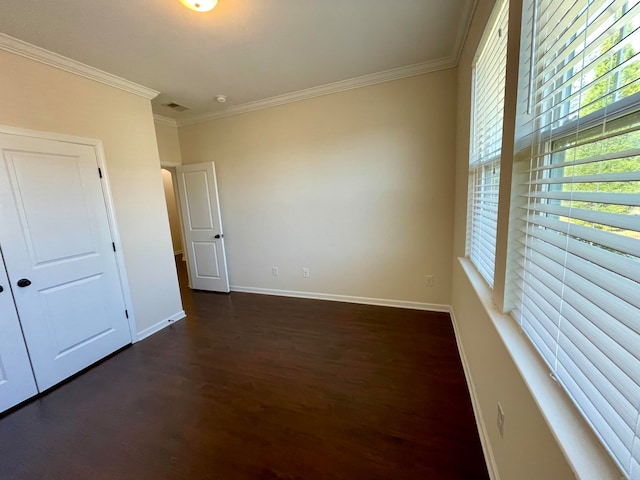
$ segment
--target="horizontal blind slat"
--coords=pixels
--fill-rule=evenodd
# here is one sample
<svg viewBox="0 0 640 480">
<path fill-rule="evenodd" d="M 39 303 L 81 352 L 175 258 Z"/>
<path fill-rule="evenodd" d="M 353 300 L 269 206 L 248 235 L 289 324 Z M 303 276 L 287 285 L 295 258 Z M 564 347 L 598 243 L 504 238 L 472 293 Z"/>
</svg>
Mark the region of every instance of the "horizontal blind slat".
<svg viewBox="0 0 640 480">
<path fill-rule="evenodd" d="M 507 39 L 508 13 L 508 1 L 497 2 L 493 15 L 494 21 L 488 26 L 473 64 L 472 126 L 471 131 L 469 165 L 468 214 L 467 236 L 468 256 L 491 287 L 494 275 L 500 168 L 502 141 Z"/>
<path fill-rule="evenodd" d="M 536 239 L 527 241 L 527 247 L 562 265 L 564 261 L 564 268 L 568 270 L 573 274 L 581 277 L 591 284 L 591 282 L 626 303 L 640 309 L 640 284 L 625 278 L 615 273 L 602 268 L 575 255 L 555 245 L 544 242 L 541 240 Z"/>
<path fill-rule="evenodd" d="M 623 230 L 628 230 L 640 232 L 640 215 L 629 215 L 613 213 L 604 211 L 588 210 L 581 208 L 566 207 L 558 204 L 534 202 L 527 207 L 530 211 L 544 213 L 559 217 L 566 217 L 616 228 Z"/>
<path fill-rule="evenodd" d="M 513 295 L 516 305 L 512 313 L 586 419 L 626 475 L 640 478 L 640 470 L 632 472 L 640 462 L 640 231 L 640 47 L 640 0 L 595 0 L 567 2 L 563 0 L 536 0 L 537 18 L 524 19 L 522 25 L 533 32 L 531 59 L 520 63 L 525 66 L 519 82 L 522 91 L 529 90 L 530 114 L 522 119 L 523 133 L 518 149 L 531 142 L 527 152 L 528 166 L 522 162 L 513 178 L 516 196 L 512 199 L 511 248 L 515 256 Z M 529 84 L 523 73 L 533 76 Z"/>
<path fill-rule="evenodd" d="M 574 254 L 603 268 L 636 282 L 640 282 L 640 262 L 630 261 L 630 258 L 601 248 L 595 248 L 590 244 L 570 238 L 564 238 L 548 230 L 537 228 L 532 226 L 522 228 L 522 232 L 526 235 L 535 237 L 562 248 L 566 248 Z"/>
<path fill-rule="evenodd" d="M 569 321 L 562 329 L 562 334 L 559 340 L 559 346 L 577 365 L 582 367 L 583 373 L 588 377 L 590 382 L 600 391 L 603 396 L 609 399 L 618 413 L 625 421 L 631 432 L 633 432 L 637 416 L 635 404 L 640 395 L 640 386 L 622 371 L 617 365 L 604 355 L 598 347 L 592 342 L 577 328 Z"/>
<path fill-rule="evenodd" d="M 531 224 L 554 230 L 564 235 L 567 235 L 600 245 L 604 248 L 612 250 L 635 257 L 640 257 L 640 242 L 633 238 L 595 229 L 584 227 L 580 225 L 572 224 L 548 217 L 531 214 L 525 219 Z"/>
<path fill-rule="evenodd" d="M 579 407 L 585 418 L 592 426 L 595 432 L 613 456 L 620 464 L 627 463 L 628 451 L 626 447 L 616 434 L 611 425 L 604 419 L 602 415 L 593 404 L 601 400 L 594 395 L 589 396 L 587 392 L 582 391 L 574 378 L 579 376 L 576 367 L 572 365 L 571 361 L 567 359 L 558 369 L 556 375 L 558 379 Z"/>
</svg>

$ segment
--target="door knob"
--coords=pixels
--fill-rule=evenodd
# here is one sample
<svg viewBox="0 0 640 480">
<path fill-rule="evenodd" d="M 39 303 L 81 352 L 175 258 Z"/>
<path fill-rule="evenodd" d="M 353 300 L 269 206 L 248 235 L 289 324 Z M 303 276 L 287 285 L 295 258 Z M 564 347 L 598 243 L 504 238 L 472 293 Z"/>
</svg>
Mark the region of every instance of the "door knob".
<svg viewBox="0 0 640 480">
<path fill-rule="evenodd" d="M 1 294 L 4 290 L 3 286 L 0 285 L 0 292 Z"/>
<path fill-rule="evenodd" d="M 18 280 L 17 285 L 17 286 L 22 288 L 27 287 L 31 285 L 31 281 L 23 278 L 23 279 Z"/>
<path fill-rule="evenodd" d="M 217 234 L 213 237 L 216 239 L 224 238 L 223 237 L 223 235 Z"/>
</svg>

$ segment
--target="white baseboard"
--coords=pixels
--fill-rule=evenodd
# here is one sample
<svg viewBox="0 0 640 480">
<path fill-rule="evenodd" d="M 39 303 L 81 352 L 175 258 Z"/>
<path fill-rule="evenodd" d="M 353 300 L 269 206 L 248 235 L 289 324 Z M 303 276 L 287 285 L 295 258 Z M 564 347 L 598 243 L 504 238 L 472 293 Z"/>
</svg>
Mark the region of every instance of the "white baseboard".
<svg viewBox="0 0 640 480">
<path fill-rule="evenodd" d="M 449 311 L 453 327 L 457 345 L 469 391 L 476 423 L 488 472 L 491 480 L 500 480 L 500 478 L 488 433 L 480 408 L 479 400 L 475 388 L 470 369 L 460 336 L 455 315 L 452 306 Z"/>
<path fill-rule="evenodd" d="M 150 336 L 156 333 L 166 327 L 186 317 L 185 311 L 181 310 L 175 314 L 145 329 L 138 333 L 137 338 L 137 342 L 141 341 Z"/>
<path fill-rule="evenodd" d="M 291 297 L 352 303 L 402 308 L 450 313 L 450 305 L 426 303 L 409 301 L 383 299 L 329 294 L 272 289 L 248 287 L 230 285 L 231 292 L 238 292 Z"/>
</svg>

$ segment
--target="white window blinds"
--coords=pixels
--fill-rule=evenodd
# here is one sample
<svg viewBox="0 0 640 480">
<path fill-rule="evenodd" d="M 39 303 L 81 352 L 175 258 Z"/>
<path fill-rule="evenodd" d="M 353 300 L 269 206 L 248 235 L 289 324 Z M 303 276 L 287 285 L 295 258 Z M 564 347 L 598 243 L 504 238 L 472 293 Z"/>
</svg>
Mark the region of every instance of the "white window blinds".
<svg viewBox="0 0 640 480">
<path fill-rule="evenodd" d="M 496 236 L 503 118 L 506 64 L 508 15 L 508 1 L 503 0 L 498 2 L 474 62 L 473 98 L 470 153 L 468 208 L 467 248 L 468 256 L 489 284 L 493 286 L 495 262 Z"/>
<path fill-rule="evenodd" d="M 536 0 L 533 33 L 532 109 L 533 119 L 529 160 L 524 172 L 527 187 L 517 215 L 522 225 L 518 245 L 519 259 L 518 301 L 514 315 L 558 379 L 625 474 L 631 479 L 640 480 L 640 32 L 640 0 Z"/>
</svg>

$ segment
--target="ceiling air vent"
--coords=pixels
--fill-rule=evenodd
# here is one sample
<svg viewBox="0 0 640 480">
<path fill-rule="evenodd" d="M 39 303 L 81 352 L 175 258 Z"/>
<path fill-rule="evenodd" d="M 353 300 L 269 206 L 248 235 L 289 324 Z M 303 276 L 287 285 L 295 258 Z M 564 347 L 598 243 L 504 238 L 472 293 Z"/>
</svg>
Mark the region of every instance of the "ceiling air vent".
<svg viewBox="0 0 640 480">
<path fill-rule="evenodd" d="M 164 104 L 162 105 L 165 106 L 174 110 L 175 111 L 182 112 L 188 110 L 189 110 L 189 108 L 182 105 L 178 104 L 174 102 L 170 102 L 172 103 Z"/>
</svg>

